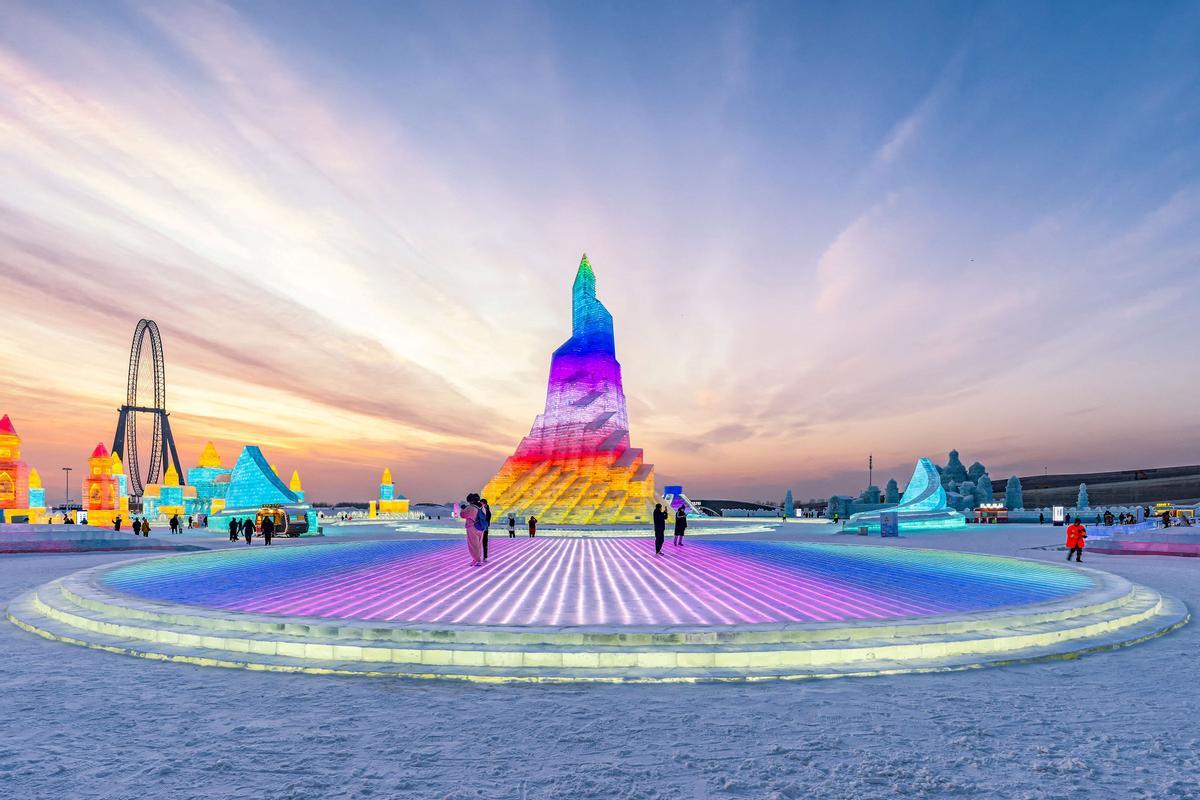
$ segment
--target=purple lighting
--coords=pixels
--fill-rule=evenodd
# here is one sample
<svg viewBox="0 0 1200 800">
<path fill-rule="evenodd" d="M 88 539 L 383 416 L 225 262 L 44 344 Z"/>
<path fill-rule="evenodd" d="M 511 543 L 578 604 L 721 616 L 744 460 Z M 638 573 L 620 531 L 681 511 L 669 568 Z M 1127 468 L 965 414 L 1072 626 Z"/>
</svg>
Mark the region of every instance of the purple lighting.
<svg viewBox="0 0 1200 800">
<path fill-rule="evenodd" d="M 460 541 L 397 541 L 235 551 L 151 560 L 106 572 L 104 586 L 144 598 L 246 612 L 339 619 L 509 626 L 733 625 L 895 618 L 978 611 L 1059 599 L 1092 587 L 1089 577 L 1058 566 L 991 557 L 901 548 L 743 541 L 696 541 L 656 559 L 650 541 L 629 539 L 495 539 L 491 546 L 491 560 L 485 568 L 469 568 Z"/>
</svg>

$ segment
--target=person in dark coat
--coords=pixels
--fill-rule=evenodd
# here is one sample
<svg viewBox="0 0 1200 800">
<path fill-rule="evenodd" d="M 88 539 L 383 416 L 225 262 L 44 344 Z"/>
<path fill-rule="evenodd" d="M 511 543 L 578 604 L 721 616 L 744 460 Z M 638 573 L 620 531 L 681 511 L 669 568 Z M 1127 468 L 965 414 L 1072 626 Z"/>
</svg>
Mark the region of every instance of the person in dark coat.
<svg viewBox="0 0 1200 800">
<path fill-rule="evenodd" d="M 240 528 L 241 527 L 239 521 L 235 518 L 231 517 L 229 523 L 229 542 L 237 542 L 239 538 Z"/>
<path fill-rule="evenodd" d="M 151 528 L 149 521 L 143 517 L 142 520 L 142 533 L 143 537 L 148 538 Z"/>
<path fill-rule="evenodd" d="M 122 524 L 122 518 L 119 514 L 114 521 L 114 531 L 120 532 Z"/>
<path fill-rule="evenodd" d="M 515 538 L 516 534 L 515 533 L 516 521 L 515 514 L 510 512 L 508 515 L 508 526 L 509 538 Z"/>
<path fill-rule="evenodd" d="M 663 510 L 662 503 L 656 503 L 653 513 L 653 525 L 655 541 L 655 555 L 661 555 L 661 551 L 665 538 L 665 529 L 667 512 Z"/>
<path fill-rule="evenodd" d="M 172 515 L 169 521 L 169 526 L 171 534 L 175 534 L 179 533 L 179 519 L 177 515 Z"/>
<path fill-rule="evenodd" d="M 251 544 L 254 531 L 254 521 L 248 518 L 242 521 L 242 530 L 245 541 L 247 545 Z"/>
<path fill-rule="evenodd" d="M 677 511 L 675 516 L 674 531 L 674 544 L 682 547 L 684 534 L 687 524 L 686 514 L 682 505 Z"/>
<path fill-rule="evenodd" d="M 271 542 L 274 531 L 274 519 L 270 516 L 263 517 L 262 526 L 262 532 L 265 544 L 267 546 L 271 545 Z"/>
<path fill-rule="evenodd" d="M 482 535 L 482 547 L 483 561 L 486 562 L 488 555 L 488 537 L 492 516 L 492 512 L 486 498 L 481 498 L 480 503 L 485 522 L 485 526 Z"/>
<path fill-rule="evenodd" d="M 535 516 L 530 516 L 527 523 L 528 525 L 528 534 L 529 538 L 535 538 L 536 532 L 537 520 Z"/>
</svg>

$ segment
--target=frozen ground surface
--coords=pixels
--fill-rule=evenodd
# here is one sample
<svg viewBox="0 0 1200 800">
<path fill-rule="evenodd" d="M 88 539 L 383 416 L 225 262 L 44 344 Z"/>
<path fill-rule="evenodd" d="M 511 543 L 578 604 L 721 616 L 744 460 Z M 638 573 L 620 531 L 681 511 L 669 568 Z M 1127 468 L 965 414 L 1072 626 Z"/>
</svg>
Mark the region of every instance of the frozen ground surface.
<svg viewBox="0 0 1200 800">
<path fill-rule="evenodd" d="M 638 686 L 500 686 L 270 674 L 156 663 L 48 642 L 5 623 L 0 626 L 0 798 L 603 798 L 1200 798 L 1200 622 L 1144 645 L 1069 661 L 941 674 L 787 683 Z M 899 544 L 1056 560 L 1065 554 L 1036 547 L 1059 543 L 1062 529 L 1010 526 L 902 540 Z M 1200 559 L 1085 555 L 1086 562 L 1200 605 Z M 5 602 L 26 589 L 74 570 L 129 558 L 129 554 L 0 556 L 0 596 Z M 807 526 L 788 525 L 784 537 L 831 541 Z"/>
</svg>

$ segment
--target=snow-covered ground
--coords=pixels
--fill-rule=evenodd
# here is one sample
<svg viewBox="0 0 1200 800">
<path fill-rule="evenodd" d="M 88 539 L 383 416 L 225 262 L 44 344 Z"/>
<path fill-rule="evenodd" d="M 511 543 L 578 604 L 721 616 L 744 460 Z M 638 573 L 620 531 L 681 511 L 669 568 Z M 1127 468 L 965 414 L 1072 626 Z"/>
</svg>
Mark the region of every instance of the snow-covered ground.
<svg viewBox="0 0 1200 800">
<path fill-rule="evenodd" d="M 499 685 L 314 677 L 162 664 L 48 642 L 5 623 L 0 626 L 0 797 L 5 798 L 565 798 L 1199 798 L 1200 790 L 1200 623 L 1136 647 L 1075 660 L 932 675 L 750 684 L 582 686 Z M 1064 553 L 1036 548 L 1059 543 L 1062 529 L 1013 525 L 902 539 L 898 544 L 1058 560 Z M 1085 555 L 1085 562 L 1175 595 L 1194 609 L 1200 604 L 1200 559 Z M 0 600 L 76 569 L 129 558 L 129 554 L 0 556 Z M 794 523 L 781 535 L 830 541 L 828 536 Z"/>
</svg>

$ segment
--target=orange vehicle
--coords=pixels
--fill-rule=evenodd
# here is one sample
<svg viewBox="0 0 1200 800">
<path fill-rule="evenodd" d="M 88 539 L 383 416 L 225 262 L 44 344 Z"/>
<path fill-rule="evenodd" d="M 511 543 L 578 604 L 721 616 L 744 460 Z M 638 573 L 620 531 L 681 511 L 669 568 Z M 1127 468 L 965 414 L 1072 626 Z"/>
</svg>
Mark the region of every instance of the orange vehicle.
<svg viewBox="0 0 1200 800">
<path fill-rule="evenodd" d="M 268 505 L 260 508 L 255 516 L 255 531 L 261 531 L 263 519 L 269 517 L 273 520 L 275 535 L 280 536 L 297 537 L 309 531 L 308 519 L 304 510 L 278 505 Z"/>
</svg>

